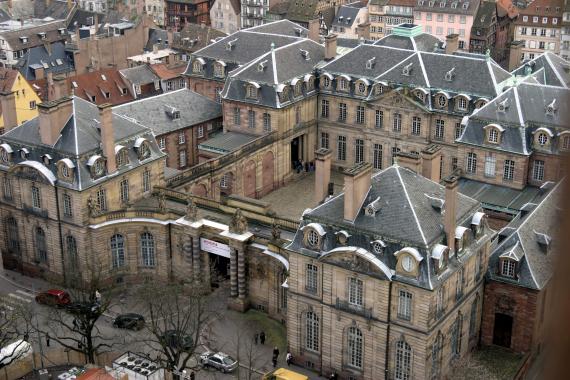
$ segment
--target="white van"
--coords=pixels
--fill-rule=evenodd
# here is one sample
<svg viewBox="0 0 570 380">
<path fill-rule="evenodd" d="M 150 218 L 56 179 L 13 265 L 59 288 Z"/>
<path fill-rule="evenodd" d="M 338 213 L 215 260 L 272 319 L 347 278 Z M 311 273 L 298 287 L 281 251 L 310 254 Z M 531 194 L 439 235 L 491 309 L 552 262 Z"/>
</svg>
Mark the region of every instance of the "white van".
<svg viewBox="0 0 570 380">
<path fill-rule="evenodd" d="M 24 358 L 32 353 L 32 348 L 31 344 L 23 340 L 18 340 L 2 348 L 0 352 L 0 368 L 10 364 L 15 361 Z"/>
</svg>

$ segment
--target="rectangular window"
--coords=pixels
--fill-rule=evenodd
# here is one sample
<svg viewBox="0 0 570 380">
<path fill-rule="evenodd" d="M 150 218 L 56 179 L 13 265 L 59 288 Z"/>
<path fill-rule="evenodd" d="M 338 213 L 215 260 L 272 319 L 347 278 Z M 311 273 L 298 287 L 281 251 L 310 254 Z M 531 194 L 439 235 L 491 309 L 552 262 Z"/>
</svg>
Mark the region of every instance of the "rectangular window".
<svg viewBox="0 0 570 380">
<path fill-rule="evenodd" d="M 97 208 L 101 211 L 106 211 L 107 209 L 106 196 L 106 190 L 103 188 L 101 188 L 97 190 L 96 195 L 96 202 Z"/>
<path fill-rule="evenodd" d="M 359 307 L 363 307 L 363 282 L 356 278 L 349 278 L 348 299 L 349 304 L 353 306 Z"/>
<path fill-rule="evenodd" d="M 364 158 L 364 141 L 361 139 L 356 139 L 355 142 L 355 164 L 357 164 L 363 162 Z"/>
<path fill-rule="evenodd" d="M 271 114 L 267 113 L 264 113 L 263 116 L 263 128 L 264 132 L 270 132 L 272 128 L 271 125 Z"/>
<path fill-rule="evenodd" d="M 241 114 L 240 109 L 239 107 L 235 107 L 234 110 L 233 121 L 234 119 L 234 124 L 238 126 L 241 124 Z"/>
<path fill-rule="evenodd" d="M 63 213 L 65 217 L 71 217 L 72 215 L 72 207 L 71 196 L 68 194 L 63 194 Z"/>
<path fill-rule="evenodd" d="M 365 120 L 365 108 L 362 106 L 357 106 L 356 121 L 357 124 L 364 124 Z"/>
<path fill-rule="evenodd" d="M 345 161 L 346 159 L 346 136 L 338 136 L 337 153 L 337 159 L 340 161 Z"/>
<path fill-rule="evenodd" d="M 501 273 L 504 276 L 512 278 L 516 277 L 515 276 L 515 271 L 516 265 L 515 261 L 507 259 L 502 260 Z"/>
<path fill-rule="evenodd" d="M 399 151 L 400 153 L 400 148 L 394 147 L 392 147 L 392 159 L 391 161 L 393 165 L 395 162 L 396 156 Z"/>
<path fill-rule="evenodd" d="M 346 122 L 347 118 L 347 107 L 346 103 L 339 103 L 339 115 L 338 120 L 342 122 Z"/>
<path fill-rule="evenodd" d="M 185 133 L 186 132 L 183 131 L 179 132 L 178 141 L 179 139 L 179 144 L 184 144 L 186 140 L 185 139 Z"/>
<path fill-rule="evenodd" d="M 490 177 L 494 177 L 495 175 L 496 159 L 495 157 L 491 155 L 487 155 L 485 161 L 485 176 Z"/>
<path fill-rule="evenodd" d="M 437 22 L 443 22 L 443 14 L 437 14 Z"/>
<path fill-rule="evenodd" d="M 537 181 L 543 181 L 544 179 L 544 172 L 545 162 L 541 160 L 535 160 L 533 166 L 533 179 Z"/>
<path fill-rule="evenodd" d="M 34 186 L 31 187 L 32 202 L 32 206 L 35 208 L 41 208 L 41 199 L 40 190 L 38 187 Z"/>
<path fill-rule="evenodd" d="M 456 170 L 458 167 L 458 158 L 456 157 L 452 157 L 451 160 L 451 168 L 452 172 Z"/>
<path fill-rule="evenodd" d="M 374 169 L 382 169 L 382 145 L 380 144 L 375 144 L 374 143 L 373 160 Z"/>
<path fill-rule="evenodd" d="M 393 125 L 393 131 L 397 132 L 401 132 L 402 119 L 402 115 L 398 113 L 396 113 L 394 114 Z"/>
<path fill-rule="evenodd" d="M 462 267 L 457 273 L 456 284 L 456 298 L 457 300 L 461 298 L 463 294 L 464 280 L 464 271 Z"/>
<path fill-rule="evenodd" d="M 3 190 L 4 198 L 8 200 L 11 200 L 12 198 L 12 187 L 10 178 L 4 177 L 3 182 Z"/>
<path fill-rule="evenodd" d="M 32 110 L 36 108 L 36 101 L 34 100 L 29 102 L 30 109 L 32 109 Z"/>
<path fill-rule="evenodd" d="M 441 119 L 437 119 L 436 121 L 435 132 L 434 138 L 437 140 L 443 140 L 444 138 L 445 121 Z"/>
<path fill-rule="evenodd" d="M 249 110 L 248 113 L 248 128 L 251 129 L 255 129 L 256 125 L 255 118 L 255 111 L 251 110 Z"/>
<path fill-rule="evenodd" d="M 379 110 L 376 110 L 375 113 L 375 128 L 379 128 L 379 129 L 383 128 L 383 111 Z"/>
<path fill-rule="evenodd" d="M 165 144 L 166 145 L 165 139 L 164 137 L 160 137 L 158 141 L 159 148 L 162 150 L 166 149 L 165 148 Z"/>
<path fill-rule="evenodd" d="M 179 151 L 179 167 L 185 167 L 187 164 L 186 151 L 182 150 L 183 151 Z"/>
<path fill-rule="evenodd" d="M 436 295 L 436 313 L 438 317 L 443 313 L 444 305 L 444 292 L 442 288 L 439 288 Z"/>
<path fill-rule="evenodd" d="M 306 290 L 312 293 L 316 293 L 318 288 L 318 267 L 315 265 L 311 264 L 307 264 L 306 273 Z"/>
<path fill-rule="evenodd" d="M 321 148 L 328 149 L 329 149 L 329 134 L 325 132 L 322 132 L 321 135 Z"/>
<path fill-rule="evenodd" d="M 328 118 L 329 116 L 329 100 L 323 99 L 322 98 L 321 105 L 321 117 L 324 118 Z"/>
<path fill-rule="evenodd" d="M 472 153 L 468 153 L 467 158 L 467 165 L 466 170 L 468 173 L 475 174 L 477 169 L 477 156 L 476 154 L 471 152 Z"/>
<path fill-rule="evenodd" d="M 143 192 L 149 192 L 151 188 L 150 183 L 150 172 L 149 170 L 145 170 L 143 173 L 143 182 L 142 180 L 143 186 Z"/>
<path fill-rule="evenodd" d="M 129 199 L 129 186 L 128 181 L 129 180 L 125 179 L 121 181 L 120 182 L 120 199 L 121 203 L 127 203 Z"/>
<path fill-rule="evenodd" d="M 461 123 L 456 123 L 455 126 L 455 138 L 456 140 L 460 138 L 463 133 L 464 129 L 464 126 L 461 125 Z"/>
<path fill-rule="evenodd" d="M 421 133 L 421 118 L 416 116 L 415 115 L 412 119 L 412 134 L 415 135 L 420 135 Z"/>
<path fill-rule="evenodd" d="M 412 298 L 412 293 L 404 290 L 400 290 L 399 293 L 398 316 L 398 318 L 407 320 L 411 320 Z"/>
<path fill-rule="evenodd" d="M 515 161 L 513 160 L 505 160 L 504 167 L 503 179 L 507 181 L 512 181 L 514 178 Z"/>
</svg>

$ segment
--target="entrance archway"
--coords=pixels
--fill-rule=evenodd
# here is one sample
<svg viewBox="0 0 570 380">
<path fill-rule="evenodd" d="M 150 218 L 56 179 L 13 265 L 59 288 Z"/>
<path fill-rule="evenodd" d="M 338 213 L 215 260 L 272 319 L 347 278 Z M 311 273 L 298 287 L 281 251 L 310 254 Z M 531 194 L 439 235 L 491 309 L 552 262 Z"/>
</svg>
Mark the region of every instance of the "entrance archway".
<svg viewBox="0 0 570 380">
<path fill-rule="evenodd" d="M 296 137 L 291 141 L 290 145 L 291 165 L 293 169 L 296 169 L 296 165 L 297 165 L 301 158 L 300 151 L 300 137 Z"/>
<path fill-rule="evenodd" d="M 513 317 L 509 315 L 500 313 L 496 313 L 495 316 L 493 338 L 493 344 L 509 348 L 511 347 L 511 342 L 513 321 Z"/>
<path fill-rule="evenodd" d="M 262 196 L 270 192 L 274 189 L 274 156 L 273 152 L 269 151 L 263 155 L 262 162 Z"/>
<path fill-rule="evenodd" d="M 244 188 L 244 194 L 246 197 L 255 198 L 256 186 L 256 166 L 254 161 L 250 160 L 245 164 L 244 171 L 244 180 L 243 184 Z"/>
</svg>

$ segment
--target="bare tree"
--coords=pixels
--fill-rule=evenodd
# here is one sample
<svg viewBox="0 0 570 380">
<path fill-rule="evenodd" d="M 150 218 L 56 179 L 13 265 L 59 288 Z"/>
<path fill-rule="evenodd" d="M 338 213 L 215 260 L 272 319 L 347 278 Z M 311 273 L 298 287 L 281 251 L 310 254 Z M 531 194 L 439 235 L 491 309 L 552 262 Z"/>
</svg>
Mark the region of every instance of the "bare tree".
<svg viewBox="0 0 570 380">
<path fill-rule="evenodd" d="M 0 347 L 4 349 L 3 356 L 0 360 L 0 368 L 8 365 L 25 356 L 28 352 L 23 348 L 28 344 L 31 331 L 31 326 L 30 322 L 32 313 L 28 305 L 19 305 L 11 306 L 0 304 Z"/>
<path fill-rule="evenodd" d="M 245 323 L 240 323 L 236 320 L 235 327 L 234 351 L 236 354 L 236 359 L 240 364 L 237 370 L 237 375 L 238 379 L 252 380 L 253 378 L 257 378 L 260 376 L 255 372 L 254 367 L 262 356 L 262 353 L 260 352 L 258 342 L 252 337 L 250 332 L 256 330 L 253 321 L 245 321 Z"/>
<path fill-rule="evenodd" d="M 146 328 L 149 333 L 145 339 L 146 344 L 159 353 L 158 358 L 150 358 L 169 371 L 182 371 L 186 368 L 197 369 L 197 360 L 191 360 L 196 354 L 196 350 L 200 341 L 201 333 L 209 314 L 206 307 L 205 298 L 200 290 L 177 284 L 166 284 L 157 286 L 156 284 L 146 284 L 139 290 L 139 297 L 147 315 Z"/>
<path fill-rule="evenodd" d="M 77 279 L 68 290 L 72 301 L 69 305 L 62 308 L 54 308 L 48 311 L 45 324 L 36 327 L 42 335 L 51 339 L 67 349 L 84 354 L 87 362 L 94 365 L 97 354 L 110 350 L 113 346 L 114 336 L 107 336 L 98 328 L 97 323 L 103 315 L 112 305 L 120 290 L 117 286 L 103 287 L 101 270 L 91 270 L 87 279 Z"/>
</svg>

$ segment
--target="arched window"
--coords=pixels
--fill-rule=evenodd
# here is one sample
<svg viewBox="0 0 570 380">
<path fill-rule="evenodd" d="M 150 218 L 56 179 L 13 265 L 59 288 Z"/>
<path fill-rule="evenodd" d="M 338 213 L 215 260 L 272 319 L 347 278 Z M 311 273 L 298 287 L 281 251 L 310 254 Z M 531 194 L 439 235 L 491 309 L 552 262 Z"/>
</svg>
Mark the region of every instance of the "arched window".
<svg viewBox="0 0 570 380">
<path fill-rule="evenodd" d="M 121 149 L 120 149 L 116 155 L 116 164 L 119 168 L 129 163 L 128 154 L 128 153 L 127 149 L 123 148 Z"/>
<path fill-rule="evenodd" d="M 326 76 L 324 76 L 322 82 L 322 83 L 325 88 L 329 88 L 331 84 L 331 79 Z"/>
<path fill-rule="evenodd" d="M 306 317 L 306 340 L 305 345 L 306 349 L 313 351 L 319 351 L 319 319 L 317 315 L 313 312 L 307 312 Z"/>
<path fill-rule="evenodd" d="M 140 241 L 141 257 L 143 266 L 151 267 L 155 266 L 155 252 L 154 239 L 152 234 L 146 232 L 141 234 Z"/>
<path fill-rule="evenodd" d="M 12 217 L 6 218 L 7 240 L 8 248 L 10 252 L 15 253 L 20 253 L 20 247 L 18 227 L 16 219 Z"/>
<path fill-rule="evenodd" d="M 149 157 L 150 157 L 151 153 L 149 142 L 145 141 L 139 146 L 138 151 L 138 157 L 141 161 Z"/>
<path fill-rule="evenodd" d="M 193 72 L 196 73 L 201 73 L 203 67 L 200 61 L 196 60 L 193 64 Z"/>
<path fill-rule="evenodd" d="M 122 267 L 125 265 L 125 257 L 124 238 L 121 234 L 116 234 L 111 237 L 110 243 L 111 245 L 111 252 L 112 268 L 114 269 Z"/>
<path fill-rule="evenodd" d="M 36 227 L 35 231 L 36 249 L 36 257 L 37 261 L 44 263 L 47 262 L 47 247 L 46 238 L 44 230 L 40 227 Z"/>
<path fill-rule="evenodd" d="M 302 83 L 303 82 L 299 81 L 295 84 L 294 91 L 295 96 L 301 96 L 302 94 Z"/>
<path fill-rule="evenodd" d="M 348 364 L 353 367 L 358 368 L 362 368 L 363 364 L 363 336 L 361 330 L 354 326 L 353 326 L 348 329 Z"/>
<path fill-rule="evenodd" d="M 411 360 L 412 352 L 411 347 L 406 341 L 401 340 L 396 343 L 395 371 L 395 380 L 407 380 L 411 379 Z"/>
<path fill-rule="evenodd" d="M 498 143 L 499 139 L 499 132 L 496 128 L 492 128 L 489 130 L 488 137 L 488 141 L 491 143 Z"/>
<path fill-rule="evenodd" d="M 543 146 L 548 142 L 548 135 L 547 137 L 546 133 L 539 133 L 537 140 L 540 145 Z"/>
<path fill-rule="evenodd" d="M 77 269 L 78 267 L 77 246 L 76 239 L 72 236 L 70 235 L 66 237 L 66 247 L 67 251 L 68 263 L 69 268 L 73 269 Z"/>
</svg>

